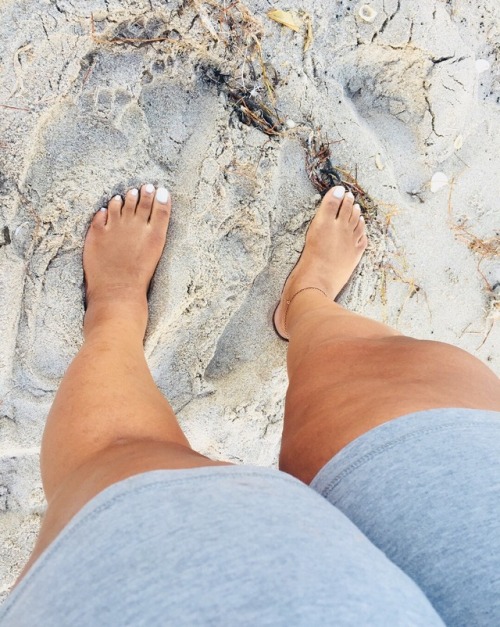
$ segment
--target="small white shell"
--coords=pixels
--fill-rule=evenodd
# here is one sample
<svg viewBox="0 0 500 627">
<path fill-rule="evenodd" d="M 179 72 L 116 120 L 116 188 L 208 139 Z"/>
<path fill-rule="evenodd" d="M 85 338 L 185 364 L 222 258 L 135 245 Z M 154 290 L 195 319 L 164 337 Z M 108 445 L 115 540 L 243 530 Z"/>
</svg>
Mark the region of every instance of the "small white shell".
<svg viewBox="0 0 500 627">
<path fill-rule="evenodd" d="M 359 17 L 364 21 L 368 23 L 372 23 L 375 19 L 378 13 L 378 12 L 369 5 L 365 4 L 360 6 L 358 12 Z"/>
<path fill-rule="evenodd" d="M 432 177 L 430 185 L 431 192 L 435 192 L 444 187 L 448 185 L 448 177 L 445 173 L 441 172 L 436 172 Z"/>
<path fill-rule="evenodd" d="M 454 148 L 455 150 L 459 150 L 462 148 L 463 144 L 463 137 L 460 133 L 456 138 L 454 142 Z"/>
<path fill-rule="evenodd" d="M 382 170 L 384 170 L 385 166 L 379 153 L 377 153 L 375 157 L 375 162 L 377 169 Z"/>
<path fill-rule="evenodd" d="M 286 127 L 290 129 L 296 128 L 297 124 L 291 119 L 287 119 L 285 125 L 286 123 Z"/>
<path fill-rule="evenodd" d="M 490 69 L 490 64 L 488 60 L 482 59 L 478 59 L 475 63 L 475 67 L 478 74 L 486 71 Z"/>
</svg>

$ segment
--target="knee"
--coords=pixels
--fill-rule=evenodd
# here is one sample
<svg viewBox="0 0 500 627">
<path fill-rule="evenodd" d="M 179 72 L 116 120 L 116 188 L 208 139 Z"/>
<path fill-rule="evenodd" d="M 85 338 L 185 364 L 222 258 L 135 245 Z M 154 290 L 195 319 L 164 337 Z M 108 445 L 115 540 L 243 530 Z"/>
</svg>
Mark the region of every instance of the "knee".
<svg viewBox="0 0 500 627">
<path fill-rule="evenodd" d="M 407 351 L 416 340 L 403 336 L 389 336 L 382 338 L 334 337 L 326 339 L 301 355 L 296 357 L 293 362 L 289 362 L 289 379 L 292 387 L 315 387 L 323 380 L 325 384 L 335 382 L 344 382 L 352 384 L 352 378 L 358 376 L 363 367 L 379 361 L 386 360 L 386 356 L 396 352 Z"/>
</svg>

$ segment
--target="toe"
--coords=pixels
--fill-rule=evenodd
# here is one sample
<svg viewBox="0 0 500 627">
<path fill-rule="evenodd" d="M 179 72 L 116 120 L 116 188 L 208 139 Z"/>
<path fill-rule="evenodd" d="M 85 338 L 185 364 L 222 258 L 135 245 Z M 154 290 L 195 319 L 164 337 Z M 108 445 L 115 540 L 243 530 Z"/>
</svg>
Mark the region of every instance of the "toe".
<svg viewBox="0 0 500 627">
<path fill-rule="evenodd" d="M 107 216 L 108 210 L 104 207 L 97 211 L 93 217 L 91 224 L 92 228 L 101 229 L 106 225 L 107 220 Z"/>
<path fill-rule="evenodd" d="M 169 222 L 171 206 L 171 198 L 167 189 L 163 187 L 159 187 L 156 192 L 151 213 L 150 222 L 154 227 L 167 228 Z"/>
<path fill-rule="evenodd" d="M 357 243 L 357 246 L 363 250 L 365 250 L 367 246 L 368 242 L 368 239 L 366 233 L 363 233 L 363 234 L 360 238 Z"/>
<path fill-rule="evenodd" d="M 337 217 L 338 212 L 345 195 L 345 188 L 342 186 L 335 186 L 328 191 L 325 195 L 317 215 L 321 215 L 330 217 L 332 216 Z"/>
<path fill-rule="evenodd" d="M 337 215 L 337 219 L 346 224 L 349 222 L 352 213 L 354 202 L 354 196 L 351 192 L 347 192 L 343 199 Z"/>
<path fill-rule="evenodd" d="M 358 225 L 361 212 L 360 205 L 356 203 L 356 204 L 353 205 L 352 211 L 349 222 L 349 225 L 354 231 Z"/>
<path fill-rule="evenodd" d="M 125 197 L 125 201 L 122 210 L 122 216 L 133 216 L 135 213 L 139 196 L 139 193 L 138 189 L 133 188 L 126 193 Z"/>
<path fill-rule="evenodd" d="M 154 198 L 155 196 L 155 189 L 154 185 L 150 184 L 142 185 L 140 192 L 140 196 L 136 211 L 136 215 L 137 215 L 146 221 L 148 221 L 150 216 Z"/>
<path fill-rule="evenodd" d="M 358 220 L 358 224 L 354 230 L 354 235 L 357 241 L 365 232 L 365 224 L 364 217 L 360 216 Z"/>
<path fill-rule="evenodd" d="M 122 205 L 123 204 L 122 199 L 120 195 L 115 195 L 108 204 L 108 209 L 107 213 L 108 215 L 107 222 L 112 223 L 120 218 Z"/>
</svg>

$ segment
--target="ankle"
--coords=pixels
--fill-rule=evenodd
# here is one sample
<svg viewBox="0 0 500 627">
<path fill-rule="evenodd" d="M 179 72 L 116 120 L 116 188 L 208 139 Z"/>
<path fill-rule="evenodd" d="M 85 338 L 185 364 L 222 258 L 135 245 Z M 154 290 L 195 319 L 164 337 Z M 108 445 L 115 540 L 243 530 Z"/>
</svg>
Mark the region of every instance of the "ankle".
<svg viewBox="0 0 500 627">
<path fill-rule="evenodd" d="M 148 317 L 148 308 L 146 296 L 141 294 L 123 293 L 119 300 L 111 295 L 98 298 L 94 297 L 90 298 L 84 320 L 84 336 L 86 340 L 104 333 L 109 338 L 116 336 L 122 337 L 127 336 L 130 340 L 138 339 L 142 342 L 146 329 Z"/>
<path fill-rule="evenodd" d="M 309 289 L 296 293 L 285 307 L 286 316 L 285 317 L 286 323 L 285 325 L 286 333 L 291 337 L 292 333 L 307 320 L 317 318 L 318 312 L 336 306 L 336 304 L 326 295 L 319 290 Z"/>
<path fill-rule="evenodd" d="M 338 306 L 331 300 L 325 297 L 319 292 L 311 298 L 297 298 L 290 305 L 286 321 L 286 331 L 290 339 L 295 333 L 313 332 L 313 329 L 318 320 L 323 320 L 324 316 L 334 312 L 330 311 Z"/>
</svg>

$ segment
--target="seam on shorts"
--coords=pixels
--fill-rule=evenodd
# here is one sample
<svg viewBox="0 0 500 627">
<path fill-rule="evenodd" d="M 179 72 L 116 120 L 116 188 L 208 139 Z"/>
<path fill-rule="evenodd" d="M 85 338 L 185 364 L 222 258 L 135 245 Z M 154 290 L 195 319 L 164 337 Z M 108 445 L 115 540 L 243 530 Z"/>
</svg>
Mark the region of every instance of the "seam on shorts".
<svg viewBox="0 0 500 627">
<path fill-rule="evenodd" d="M 155 481 L 126 490 L 110 498 L 86 514 L 70 528 L 71 520 L 61 531 L 38 559 L 16 589 L 12 593 L 14 597 L 10 603 L 9 596 L 0 608 L 0 620 L 5 619 L 10 611 L 26 591 L 28 591 L 35 575 L 43 571 L 49 559 L 59 553 L 76 531 L 114 504 L 132 494 L 143 492 L 162 484 L 176 484 L 191 483 L 196 481 L 207 482 L 223 477 L 225 481 L 236 476 L 233 474 L 219 473 L 213 474 L 205 474 L 179 478 L 169 478 Z M 270 468 L 262 467 L 259 472 L 238 471 L 236 477 L 261 477 L 266 475 L 272 479 L 310 490 L 307 485 L 292 477 Z M 109 487 L 125 482 L 131 478 L 163 470 L 159 469 L 137 474 L 110 485 Z M 102 491 L 82 507 L 87 506 L 93 499 L 98 498 Z M 75 515 L 75 518 L 81 512 L 81 508 Z M 243 466 L 236 466 L 232 468 L 243 468 Z"/>
<path fill-rule="evenodd" d="M 333 490 L 348 476 L 353 472 L 376 457 L 382 454 L 400 444 L 420 436 L 447 430 L 452 428 L 455 430 L 463 430 L 477 427 L 477 422 L 473 423 L 459 423 L 455 422 L 428 428 L 418 429 L 408 434 L 403 435 L 397 438 L 385 443 L 363 455 L 352 462 L 330 481 L 326 485 L 321 491 L 317 490 L 324 498 L 328 498 Z M 327 466 L 335 461 L 335 455 L 319 472 L 316 476 L 319 477 L 323 471 L 327 472 Z M 500 429 L 500 422 L 496 424 L 488 422 L 487 425 L 496 429 Z M 316 483 L 314 479 L 312 483 Z"/>
</svg>

